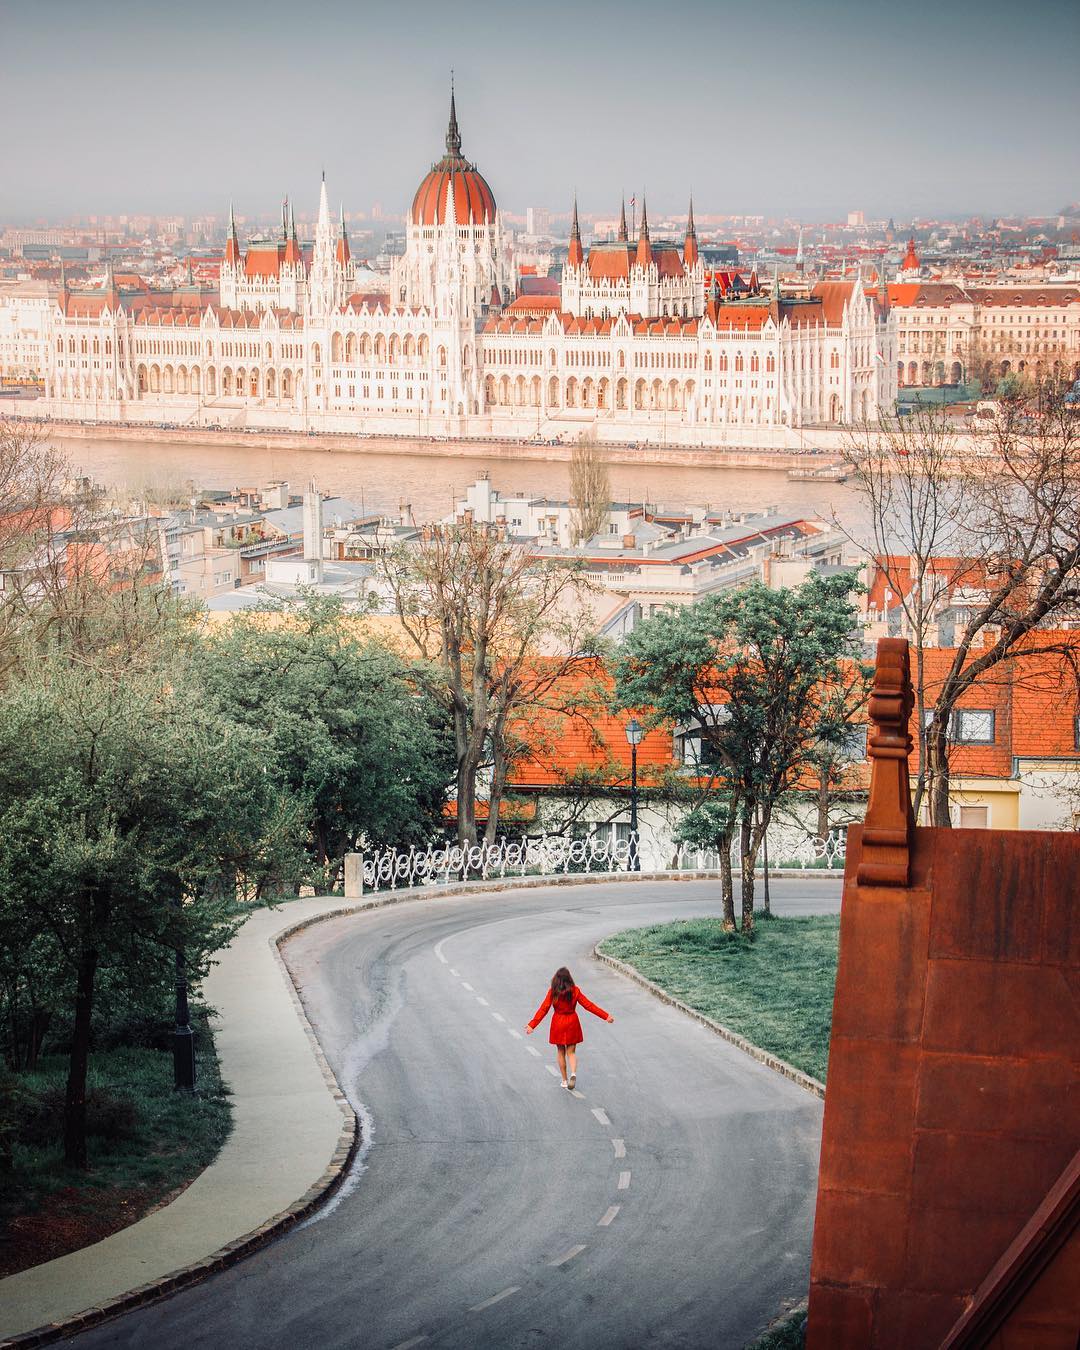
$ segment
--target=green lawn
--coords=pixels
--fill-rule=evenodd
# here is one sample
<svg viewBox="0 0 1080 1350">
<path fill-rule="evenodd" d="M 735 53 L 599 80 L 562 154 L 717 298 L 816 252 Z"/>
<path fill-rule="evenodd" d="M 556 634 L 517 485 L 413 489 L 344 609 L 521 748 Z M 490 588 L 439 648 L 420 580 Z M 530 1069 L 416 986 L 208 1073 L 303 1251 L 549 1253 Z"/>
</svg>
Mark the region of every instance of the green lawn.
<svg viewBox="0 0 1080 1350">
<path fill-rule="evenodd" d="M 778 1321 L 758 1339 L 753 1342 L 746 1350 L 801 1350 L 805 1343 L 807 1313 L 804 1307 Z"/>
<path fill-rule="evenodd" d="M 724 933 L 719 919 L 688 920 L 621 932 L 599 944 L 601 951 L 631 965 L 670 994 L 823 1082 L 826 1075 L 838 946 L 839 916 L 765 918 L 760 915 L 755 938 L 748 940 L 738 934 Z"/>
<path fill-rule="evenodd" d="M 63 1166 L 60 1135 L 67 1064 L 65 1056 L 45 1056 L 34 1072 L 6 1076 L 3 1107 L 13 1141 L 11 1170 L 0 1173 L 0 1274 L 6 1274 L 95 1241 L 133 1221 L 191 1180 L 213 1160 L 230 1132 L 231 1110 L 210 1035 L 204 1031 L 197 1040 L 199 1091 L 193 1098 L 174 1091 L 171 1050 L 126 1045 L 92 1054 L 88 1085 L 88 1169 L 83 1173 Z"/>
</svg>

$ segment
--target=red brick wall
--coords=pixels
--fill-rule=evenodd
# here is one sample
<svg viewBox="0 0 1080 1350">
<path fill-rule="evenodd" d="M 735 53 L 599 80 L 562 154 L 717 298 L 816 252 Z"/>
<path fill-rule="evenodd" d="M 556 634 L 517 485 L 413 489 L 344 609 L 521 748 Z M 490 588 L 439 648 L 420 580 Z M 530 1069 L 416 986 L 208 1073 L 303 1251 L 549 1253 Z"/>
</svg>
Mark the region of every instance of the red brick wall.
<svg viewBox="0 0 1080 1350">
<path fill-rule="evenodd" d="M 1011 1243 L 1080 1145 L 1080 836 L 1048 833 L 917 829 L 910 890 L 857 886 L 861 828 L 852 828 L 849 838 L 811 1276 L 808 1350 L 917 1350 L 938 1345 L 1005 1248 Z M 1062 1327 L 1060 1317 L 1037 1346 L 1076 1346 L 1077 1325 Z"/>
</svg>

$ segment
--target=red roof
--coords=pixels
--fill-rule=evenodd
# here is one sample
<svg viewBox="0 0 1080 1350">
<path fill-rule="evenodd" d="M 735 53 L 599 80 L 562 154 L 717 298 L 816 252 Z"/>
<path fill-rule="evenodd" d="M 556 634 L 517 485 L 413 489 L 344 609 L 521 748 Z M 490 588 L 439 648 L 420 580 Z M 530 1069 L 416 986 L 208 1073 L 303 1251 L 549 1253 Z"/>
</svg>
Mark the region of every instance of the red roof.
<svg viewBox="0 0 1080 1350">
<path fill-rule="evenodd" d="M 279 244 L 269 245 L 250 245 L 245 256 L 244 274 L 249 277 L 275 277 L 279 275 L 281 260 L 281 250 Z"/>
</svg>

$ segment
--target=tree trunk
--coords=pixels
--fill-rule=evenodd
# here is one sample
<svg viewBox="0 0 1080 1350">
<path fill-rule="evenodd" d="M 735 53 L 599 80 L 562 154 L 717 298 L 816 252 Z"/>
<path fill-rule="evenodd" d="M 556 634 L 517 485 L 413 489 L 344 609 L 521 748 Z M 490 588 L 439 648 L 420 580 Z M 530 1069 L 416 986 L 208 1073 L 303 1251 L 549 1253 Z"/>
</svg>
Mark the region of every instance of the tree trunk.
<svg viewBox="0 0 1080 1350">
<path fill-rule="evenodd" d="M 66 1166 L 84 1169 L 87 1165 L 86 1130 L 86 1084 L 90 1044 L 94 989 L 98 954 L 96 948 L 83 948 L 78 965 L 73 1028 L 64 1113 L 64 1158 Z"/>
<path fill-rule="evenodd" d="M 496 839 L 499 821 L 499 812 L 504 791 L 507 773 L 506 755 L 499 743 L 500 738 L 496 736 L 493 759 L 493 773 L 489 799 L 489 815 L 484 837 L 486 843 L 493 844 Z"/>
<path fill-rule="evenodd" d="M 733 879 L 731 863 L 731 834 L 726 834 L 719 845 L 719 859 L 722 889 L 722 908 L 723 916 L 722 925 L 725 932 L 737 931 L 734 910 Z"/>
<path fill-rule="evenodd" d="M 752 825 L 749 818 L 743 818 L 740 828 L 741 898 L 742 907 L 741 930 L 744 935 L 752 935 L 754 931 L 754 854 L 752 846 Z"/>
<path fill-rule="evenodd" d="M 820 839 L 827 840 L 829 832 L 829 815 L 830 799 L 828 770 L 823 767 L 819 769 L 819 784 L 817 800 L 817 834 Z"/>
<path fill-rule="evenodd" d="M 950 810 L 950 771 L 947 740 L 942 727 L 935 721 L 934 730 L 927 743 L 929 801 L 931 824 L 936 827 L 950 828 L 952 824 Z"/>
<path fill-rule="evenodd" d="M 471 845 L 476 843 L 475 803 L 475 790 L 476 768 L 466 759 L 459 762 L 456 779 L 457 834 L 459 844 Z"/>
</svg>

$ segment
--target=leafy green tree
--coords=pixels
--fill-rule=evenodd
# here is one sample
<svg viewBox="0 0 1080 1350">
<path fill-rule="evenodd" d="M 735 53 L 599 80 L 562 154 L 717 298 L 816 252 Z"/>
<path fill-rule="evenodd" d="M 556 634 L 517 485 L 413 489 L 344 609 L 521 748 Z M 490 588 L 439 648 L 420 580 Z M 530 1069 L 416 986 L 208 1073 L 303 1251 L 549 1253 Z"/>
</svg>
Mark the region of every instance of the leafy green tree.
<svg viewBox="0 0 1080 1350">
<path fill-rule="evenodd" d="M 120 680 L 99 666 L 74 663 L 63 651 L 42 654 L 35 672 L 12 686 L 0 707 L 0 925 L 7 974 L 26 956 L 41 983 L 43 953 L 53 960 L 45 1003 L 73 1014 L 64 1123 L 64 1157 L 69 1166 L 86 1167 L 86 1079 L 97 993 L 103 980 L 134 992 L 167 987 L 178 949 L 186 953 L 189 977 L 197 983 L 215 952 L 234 932 L 234 895 L 220 884 L 226 868 L 241 868 L 249 874 L 287 870 L 295 821 L 266 769 L 271 749 L 263 734 L 229 722 L 174 671 L 133 670 Z"/>
<path fill-rule="evenodd" d="M 294 798 L 305 822 L 307 850 L 314 875 L 323 882 L 333 877 L 346 854 L 361 843 L 400 845 L 425 841 L 442 826 L 442 813 L 454 766 L 448 723 L 443 707 L 430 697 L 408 663 L 387 648 L 364 638 L 357 617 L 346 614 L 338 599 L 309 595 L 300 602 L 272 602 L 244 614 L 207 640 L 195 662 L 198 678 L 223 716 L 265 734 L 268 746 L 267 765 L 271 779 Z"/>
<path fill-rule="evenodd" d="M 861 653 L 857 611 L 851 600 L 852 576 L 841 574 L 824 577 L 812 575 L 797 589 L 771 590 L 759 581 L 647 619 L 633 630 L 615 658 L 617 705 L 643 710 L 651 724 L 669 721 L 699 734 L 703 752 L 698 767 L 708 795 L 718 790 L 727 807 L 723 829 L 739 832 L 743 932 L 754 930 L 754 867 L 775 806 L 807 768 L 834 714 L 829 689 L 845 681 L 844 666 Z M 735 924 L 729 882 L 725 876 L 725 923 Z"/>
</svg>

